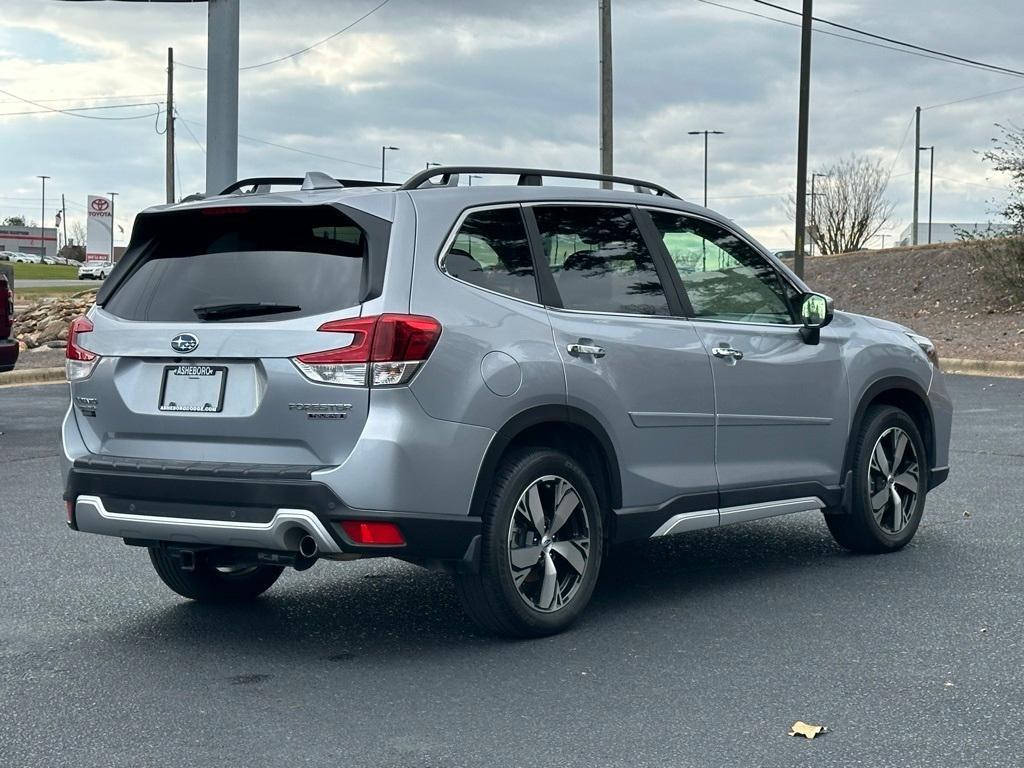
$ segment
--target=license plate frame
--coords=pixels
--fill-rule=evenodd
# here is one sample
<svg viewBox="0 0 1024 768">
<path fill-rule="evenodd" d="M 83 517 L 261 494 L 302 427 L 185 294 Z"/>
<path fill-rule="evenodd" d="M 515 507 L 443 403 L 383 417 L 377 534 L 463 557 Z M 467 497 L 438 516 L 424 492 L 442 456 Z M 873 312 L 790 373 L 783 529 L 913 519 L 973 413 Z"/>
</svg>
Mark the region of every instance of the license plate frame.
<svg viewBox="0 0 1024 768">
<path fill-rule="evenodd" d="M 195 414 L 218 413 L 223 411 L 224 399 L 228 369 L 225 365 L 183 364 L 165 365 L 163 374 L 158 407 L 161 412 Z M 170 396 L 176 399 L 168 403 L 169 385 L 171 385 Z M 202 381 L 205 386 L 189 386 Z M 183 399 L 181 393 L 185 394 L 186 403 L 178 404 Z"/>
</svg>

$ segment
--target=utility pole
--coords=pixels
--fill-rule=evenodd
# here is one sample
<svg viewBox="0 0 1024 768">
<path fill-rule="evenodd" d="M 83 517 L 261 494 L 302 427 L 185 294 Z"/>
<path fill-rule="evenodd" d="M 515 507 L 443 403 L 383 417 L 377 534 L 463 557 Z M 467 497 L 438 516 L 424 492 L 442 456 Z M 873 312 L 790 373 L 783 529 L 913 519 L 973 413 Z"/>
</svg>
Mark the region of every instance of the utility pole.
<svg viewBox="0 0 1024 768">
<path fill-rule="evenodd" d="M 795 271 L 798 277 L 804 277 L 804 250 L 806 215 L 806 188 L 809 116 L 810 82 L 813 0 L 803 0 L 800 70 L 797 164 L 796 217 L 794 243 L 795 245 Z"/>
<path fill-rule="evenodd" d="M 173 60 L 173 48 L 169 47 L 167 53 L 167 82 L 165 140 L 166 145 L 165 158 L 165 180 L 166 200 L 167 204 L 174 204 L 175 198 L 174 160 L 175 147 L 174 131 Z"/>
<path fill-rule="evenodd" d="M 704 185 L 703 204 L 706 209 L 708 202 L 708 135 L 724 135 L 724 131 L 710 130 L 705 130 L 701 131 L 688 131 L 688 135 L 704 135 Z"/>
<path fill-rule="evenodd" d="M 816 234 L 821 234 L 817 232 L 816 207 L 816 200 L 817 194 L 815 190 L 815 183 L 817 178 L 827 178 L 829 174 L 816 173 L 812 173 L 811 177 L 810 208 L 810 218 L 811 226 L 815 228 Z M 810 256 L 814 256 L 815 243 L 816 237 L 812 236 L 810 246 Z"/>
<path fill-rule="evenodd" d="M 381 182 L 386 184 L 386 151 L 398 151 L 399 147 L 389 146 L 382 146 L 381 175 Z"/>
<path fill-rule="evenodd" d="M 208 5 L 207 133 L 206 178 L 206 191 L 208 195 L 216 195 L 238 178 L 238 92 L 239 70 L 239 0 L 209 0 Z"/>
<path fill-rule="evenodd" d="M 44 238 L 45 234 L 45 192 L 46 180 L 50 178 L 49 176 L 42 175 L 38 176 L 42 181 L 41 204 L 40 237 L 40 249 L 41 263 L 45 261 L 45 242 Z"/>
<path fill-rule="evenodd" d="M 916 147 L 914 163 L 914 184 L 913 207 L 912 232 L 912 245 L 918 245 L 919 209 L 920 154 L 921 138 L 921 109 L 919 105 L 915 111 L 915 121 L 916 125 L 915 134 L 915 147 Z"/>
<path fill-rule="evenodd" d="M 934 159 L 935 149 L 934 145 L 925 147 L 920 145 L 917 151 L 930 151 L 929 186 L 928 226 L 928 244 L 932 244 L 932 224 L 933 202 Z"/>
<path fill-rule="evenodd" d="M 110 263 L 114 264 L 114 246 L 115 224 L 116 221 L 115 216 L 115 205 L 114 207 L 115 197 L 120 193 L 114 192 L 109 192 L 111 203 L 111 232 L 110 255 Z"/>
<path fill-rule="evenodd" d="M 599 48 L 600 70 L 600 165 L 602 174 L 613 175 L 613 72 L 612 37 L 611 0 L 599 0 L 599 33 L 600 41 Z M 611 182 L 602 182 L 602 187 L 608 189 L 612 187 Z"/>
<path fill-rule="evenodd" d="M 61 197 L 62 201 L 62 212 L 61 221 L 63 229 L 65 247 L 68 243 L 67 232 L 67 217 L 66 210 L 65 195 L 62 193 Z"/>
<path fill-rule="evenodd" d="M 880 234 L 880 237 L 882 241 L 881 248 L 884 249 L 885 247 L 885 242 L 887 235 L 885 234 Z"/>
</svg>

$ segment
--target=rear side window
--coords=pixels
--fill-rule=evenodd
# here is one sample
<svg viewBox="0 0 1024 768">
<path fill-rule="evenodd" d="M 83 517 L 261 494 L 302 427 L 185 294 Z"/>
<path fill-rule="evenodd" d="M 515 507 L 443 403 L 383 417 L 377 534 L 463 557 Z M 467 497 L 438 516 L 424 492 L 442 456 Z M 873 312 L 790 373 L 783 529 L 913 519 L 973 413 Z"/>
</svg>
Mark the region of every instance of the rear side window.
<svg viewBox="0 0 1024 768">
<path fill-rule="evenodd" d="M 670 315 L 665 292 L 656 271 L 652 258 L 630 209 L 592 206 L 539 206 L 534 209 L 547 259 L 564 308 L 625 314 Z"/>
<path fill-rule="evenodd" d="M 387 243 L 373 242 L 366 230 L 345 213 L 331 206 L 211 208 L 140 216 L 139 231 L 124 259 L 133 259 L 128 274 L 103 304 L 110 313 L 129 320 L 185 322 L 226 320 L 256 322 L 314 315 L 359 305 L 368 295 L 371 259 L 385 259 Z"/>
<path fill-rule="evenodd" d="M 528 301 L 538 302 L 538 294 L 531 255 L 521 211 L 518 207 L 473 212 L 467 216 L 443 262 L 444 271 L 451 276 L 485 289 Z"/>
</svg>

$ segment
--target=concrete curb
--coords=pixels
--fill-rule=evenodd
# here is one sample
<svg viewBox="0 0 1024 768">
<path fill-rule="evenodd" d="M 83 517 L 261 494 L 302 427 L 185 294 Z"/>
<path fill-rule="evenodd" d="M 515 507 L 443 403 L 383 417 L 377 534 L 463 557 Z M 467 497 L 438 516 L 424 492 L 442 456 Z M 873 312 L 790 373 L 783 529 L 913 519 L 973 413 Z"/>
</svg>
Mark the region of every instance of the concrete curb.
<svg viewBox="0 0 1024 768">
<path fill-rule="evenodd" d="M 50 368 L 43 368 L 16 370 L 5 373 L 0 373 L 0 386 L 8 386 L 34 384 L 53 383 L 65 381 L 65 367 L 52 367 Z"/>
<path fill-rule="evenodd" d="M 941 360 L 942 372 L 956 374 L 1024 378 L 1024 362 L 1010 361 L 990 361 L 947 358 Z M 65 381 L 65 367 L 45 368 L 17 370 L 6 373 L 0 373 L 0 386 L 52 383 Z"/>
<path fill-rule="evenodd" d="M 971 375 L 998 376 L 1003 377 L 1024 378 L 1024 362 L 1014 361 L 991 361 L 947 358 L 943 358 L 939 360 L 943 372 Z"/>
</svg>

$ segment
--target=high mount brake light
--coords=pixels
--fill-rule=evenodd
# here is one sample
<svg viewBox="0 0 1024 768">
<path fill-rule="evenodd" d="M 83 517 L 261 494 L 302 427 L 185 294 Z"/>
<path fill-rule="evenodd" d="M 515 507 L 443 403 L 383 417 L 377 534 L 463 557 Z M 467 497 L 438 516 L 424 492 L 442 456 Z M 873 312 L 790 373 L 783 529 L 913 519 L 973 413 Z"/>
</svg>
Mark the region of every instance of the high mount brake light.
<svg viewBox="0 0 1024 768">
<path fill-rule="evenodd" d="M 426 316 L 395 314 L 385 314 L 327 322 L 319 328 L 319 332 L 346 333 L 352 335 L 352 340 L 347 346 L 292 358 L 295 365 L 310 380 L 320 383 L 361 386 L 370 383 L 375 386 L 394 386 L 407 383 L 434 349 L 442 330 L 437 320 Z"/>
<path fill-rule="evenodd" d="M 84 380 L 90 376 L 99 360 L 100 356 L 90 351 L 82 345 L 81 337 L 93 331 L 94 327 L 92 322 L 85 316 L 74 319 L 69 328 L 66 350 L 66 375 L 69 382 Z"/>
</svg>

